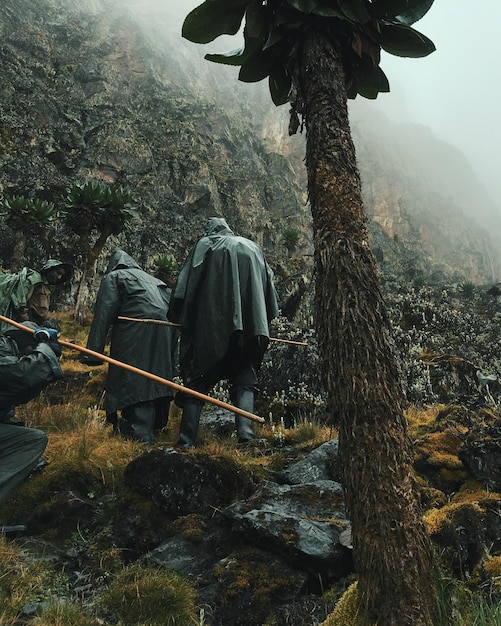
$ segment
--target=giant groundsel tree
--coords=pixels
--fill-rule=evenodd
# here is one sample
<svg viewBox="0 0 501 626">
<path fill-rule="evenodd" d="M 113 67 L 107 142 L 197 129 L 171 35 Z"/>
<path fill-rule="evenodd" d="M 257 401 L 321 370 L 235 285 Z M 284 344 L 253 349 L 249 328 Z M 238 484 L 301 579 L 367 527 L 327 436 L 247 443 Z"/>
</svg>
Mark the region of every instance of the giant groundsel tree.
<svg viewBox="0 0 501 626">
<path fill-rule="evenodd" d="M 434 622 L 435 602 L 432 546 L 423 524 L 404 417 L 405 401 L 393 347 L 390 323 L 380 290 L 375 261 L 370 251 L 355 152 L 348 119 L 347 100 L 359 94 L 370 99 L 389 89 L 388 81 L 379 64 L 381 50 L 404 57 L 423 57 L 435 50 L 432 42 L 412 27 L 430 8 L 434 0 L 207 0 L 186 16 L 182 35 L 193 42 L 207 43 L 222 35 L 235 35 L 243 27 L 243 46 L 226 54 L 206 54 L 210 61 L 240 66 L 239 79 L 248 83 L 268 78 L 271 97 L 276 105 L 291 103 L 290 133 L 302 126 L 306 129 L 306 164 L 314 233 L 316 289 L 316 321 L 330 412 L 338 425 L 346 504 L 352 521 L 354 557 L 359 579 L 359 593 L 361 613 L 380 626 L 431 626 Z"/>
<path fill-rule="evenodd" d="M 96 261 L 100 256 L 109 237 L 118 235 L 128 227 L 135 214 L 137 208 L 131 195 L 123 189 L 88 181 L 86 183 L 74 185 L 69 191 L 65 199 L 62 211 L 66 226 L 77 236 L 82 257 L 82 272 L 76 300 L 74 318 L 79 324 L 84 324 L 88 311 L 90 289 L 95 273 Z"/>
</svg>

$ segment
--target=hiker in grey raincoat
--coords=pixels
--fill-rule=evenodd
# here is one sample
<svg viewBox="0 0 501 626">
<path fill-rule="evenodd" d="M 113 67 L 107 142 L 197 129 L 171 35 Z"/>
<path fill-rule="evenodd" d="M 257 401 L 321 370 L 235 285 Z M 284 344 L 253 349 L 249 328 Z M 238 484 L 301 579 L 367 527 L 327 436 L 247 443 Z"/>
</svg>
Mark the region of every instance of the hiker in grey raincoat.
<svg viewBox="0 0 501 626">
<path fill-rule="evenodd" d="M 47 436 L 43 431 L 25 427 L 23 422 L 15 418 L 15 406 L 26 403 L 36 397 L 48 385 L 62 378 L 63 374 L 58 360 L 62 350 L 55 340 L 48 341 L 48 334 L 37 335 L 17 328 L 0 335 L 0 504 L 4 503 L 8 496 L 36 467 L 47 444 Z M 36 330 L 36 325 L 30 322 L 23 322 L 26 327 Z"/>
<path fill-rule="evenodd" d="M 213 217 L 208 220 L 204 235 L 191 251 L 180 273 L 172 295 L 168 318 L 181 325 L 181 371 L 185 386 L 205 394 L 220 380 L 228 380 L 230 384 L 230 398 L 235 406 L 252 413 L 258 388 L 258 371 L 269 341 L 269 321 L 278 315 L 277 297 L 273 282 L 273 274 L 265 259 L 261 248 L 251 240 L 235 235 L 223 218 Z M 181 392 L 176 395 L 176 402 L 183 409 L 178 446 L 189 448 L 195 445 L 203 402 L 192 396 Z M 238 441 L 242 443 L 252 440 L 254 436 L 252 420 L 236 414 L 235 419 Z"/>
<path fill-rule="evenodd" d="M 97 295 L 87 346 L 91 350 L 103 353 L 109 328 L 112 327 L 110 346 L 110 357 L 170 380 L 175 373 L 177 330 L 169 326 L 118 320 L 119 316 L 167 321 L 166 315 L 171 291 L 165 283 L 143 271 L 133 259 L 123 250 L 116 250 L 111 256 Z M 106 384 L 105 408 L 108 418 L 123 436 L 148 444 L 153 443 L 153 431 L 166 426 L 172 394 L 169 387 L 140 375 L 110 364 Z M 103 362 L 91 356 L 84 356 L 81 361 L 89 365 L 98 365 Z M 121 419 L 117 421 L 117 413 L 120 409 Z"/>
<path fill-rule="evenodd" d="M 46 323 L 49 317 L 52 292 L 55 286 L 69 281 L 73 274 L 73 265 L 54 259 L 49 259 L 39 271 L 24 267 L 19 273 L 0 272 L 0 311 L 2 315 L 19 322 L 30 320 L 40 325 Z M 0 321 L 0 331 L 8 331 L 8 324 Z"/>
</svg>

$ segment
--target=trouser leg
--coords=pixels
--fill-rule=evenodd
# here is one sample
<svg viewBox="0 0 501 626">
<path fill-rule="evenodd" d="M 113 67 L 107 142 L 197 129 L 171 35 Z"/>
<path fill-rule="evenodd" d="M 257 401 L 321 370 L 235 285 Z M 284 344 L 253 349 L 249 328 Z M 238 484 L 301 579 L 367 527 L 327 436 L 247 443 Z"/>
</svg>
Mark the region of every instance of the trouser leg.
<svg viewBox="0 0 501 626">
<path fill-rule="evenodd" d="M 153 429 L 156 430 L 161 430 L 167 425 L 169 416 L 169 411 L 170 403 L 173 397 L 168 396 L 164 397 L 157 398 L 153 401 L 154 405 L 155 413 L 155 417 Z"/>
<path fill-rule="evenodd" d="M 254 430 L 252 420 L 241 415 L 235 413 L 235 423 L 238 439 L 238 443 L 244 443 L 254 439 Z M 254 413 L 255 397 L 255 393 L 253 390 L 243 389 L 237 389 L 234 394 L 233 402 L 237 407 L 250 413 Z"/>
<path fill-rule="evenodd" d="M 0 505 L 4 502 L 13 490 L 21 484 L 37 464 L 47 444 L 48 439 L 46 434 L 41 430 L 3 424 L 0 424 Z"/>
<path fill-rule="evenodd" d="M 179 437 L 177 445 L 188 449 L 195 446 L 197 437 L 201 412 L 203 403 L 196 399 L 188 398 L 183 400 L 183 405 Z"/>
<path fill-rule="evenodd" d="M 153 444 L 153 429 L 155 421 L 155 407 L 153 401 L 148 401 L 139 403 L 123 408 L 121 412 L 121 419 L 118 423 L 118 429 L 121 435 L 127 438 L 132 439 L 147 444 Z"/>
<path fill-rule="evenodd" d="M 231 379 L 232 385 L 230 389 L 230 397 L 234 405 L 250 413 L 254 413 L 255 400 L 258 389 L 258 383 L 256 367 L 252 364 L 244 363 Z M 244 443 L 254 439 L 254 434 L 253 421 L 245 417 L 235 413 L 235 424 L 239 443 Z"/>
</svg>

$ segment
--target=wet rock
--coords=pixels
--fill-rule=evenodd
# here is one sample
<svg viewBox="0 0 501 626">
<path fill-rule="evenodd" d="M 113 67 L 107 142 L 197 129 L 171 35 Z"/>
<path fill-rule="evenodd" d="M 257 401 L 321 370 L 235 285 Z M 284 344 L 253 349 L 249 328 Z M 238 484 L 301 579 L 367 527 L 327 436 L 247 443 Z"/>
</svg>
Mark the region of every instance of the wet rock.
<svg viewBox="0 0 501 626">
<path fill-rule="evenodd" d="M 151 499 L 155 504 L 172 517 L 176 517 L 204 510 L 224 507 L 234 500 L 251 493 L 254 488 L 251 475 L 247 473 L 229 457 L 213 457 L 201 454 L 191 455 L 169 448 L 159 448 L 147 452 L 130 463 L 126 469 L 124 476 L 125 484 L 134 491 Z"/>
<path fill-rule="evenodd" d="M 491 491 L 501 492 L 501 423 L 499 420 L 494 424 L 483 428 L 477 427 L 470 430 L 458 453 L 458 456 L 474 477 L 482 483 Z"/>
<path fill-rule="evenodd" d="M 336 438 L 321 445 L 309 454 L 303 459 L 293 464 L 278 474 L 277 477 L 280 482 L 292 484 L 312 483 L 318 480 L 332 480 L 331 466 L 337 458 L 339 446 L 338 439 Z"/>
<path fill-rule="evenodd" d="M 224 510 L 224 515 L 231 520 L 233 531 L 239 533 L 246 542 L 262 547 L 286 557 L 300 569 L 322 575 L 332 580 L 345 576 L 352 570 L 351 551 L 340 543 L 340 534 L 351 525 L 344 512 L 342 488 L 340 484 L 332 481 L 320 480 L 299 485 L 280 485 L 266 481 L 251 498 L 235 503 Z"/>
</svg>

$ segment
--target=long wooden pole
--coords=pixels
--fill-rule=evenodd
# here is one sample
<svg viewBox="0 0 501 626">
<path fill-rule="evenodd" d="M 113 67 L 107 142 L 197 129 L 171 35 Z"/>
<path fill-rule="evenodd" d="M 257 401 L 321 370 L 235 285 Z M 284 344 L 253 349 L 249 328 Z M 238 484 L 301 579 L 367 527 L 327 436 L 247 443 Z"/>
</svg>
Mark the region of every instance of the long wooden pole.
<svg viewBox="0 0 501 626">
<path fill-rule="evenodd" d="M 145 377 L 176 390 L 196 397 L 201 400 L 206 401 L 232 412 L 240 415 L 259 423 L 265 423 L 264 419 L 254 414 L 229 404 L 163 378 L 149 372 L 94 351 L 76 344 L 58 339 L 57 341 L 61 346 L 75 350 L 84 353 L 121 368 Z M 21 324 L 1 315 L 0 320 L 9 324 L 21 330 L 33 333 L 36 331 Z"/>
<path fill-rule="evenodd" d="M 181 325 L 172 322 L 147 318 L 134 318 L 123 316 L 118 316 L 117 319 L 125 321 L 138 322 L 170 326 L 180 328 Z M 306 346 L 309 345 L 305 342 L 281 339 L 272 337 L 269 337 L 270 341 L 280 342 L 290 344 L 297 345 Z"/>
</svg>

